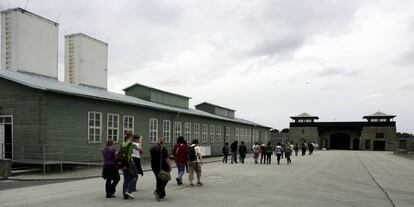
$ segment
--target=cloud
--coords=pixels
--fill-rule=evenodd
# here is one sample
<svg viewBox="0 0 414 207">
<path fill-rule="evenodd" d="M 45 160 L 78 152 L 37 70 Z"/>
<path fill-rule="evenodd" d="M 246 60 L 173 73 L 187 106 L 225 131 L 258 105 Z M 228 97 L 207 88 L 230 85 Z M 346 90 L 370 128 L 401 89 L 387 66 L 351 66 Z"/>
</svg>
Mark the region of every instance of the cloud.
<svg viewBox="0 0 414 207">
<path fill-rule="evenodd" d="M 398 83 L 397 88 L 397 89 L 405 91 L 414 91 L 414 79 L 407 79 L 409 80 L 405 80 Z"/>
<path fill-rule="evenodd" d="M 319 71 L 316 75 L 320 77 L 340 76 L 354 76 L 358 75 L 358 71 L 348 70 L 346 68 L 338 67 L 331 67 L 329 68 L 325 68 Z"/>
<path fill-rule="evenodd" d="M 414 63 L 414 46 L 410 47 L 410 49 L 404 52 L 400 55 L 399 60 L 397 63 L 397 64 L 406 65 L 413 65 Z"/>
</svg>

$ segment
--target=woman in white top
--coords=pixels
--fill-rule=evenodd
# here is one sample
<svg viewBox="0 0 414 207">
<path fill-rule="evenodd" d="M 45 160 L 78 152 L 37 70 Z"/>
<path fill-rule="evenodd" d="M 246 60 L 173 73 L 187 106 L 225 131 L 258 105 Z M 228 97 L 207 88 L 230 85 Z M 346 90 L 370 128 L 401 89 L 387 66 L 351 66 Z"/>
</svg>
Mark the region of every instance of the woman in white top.
<svg viewBox="0 0 414 207">
<path fill-rule="evenodd" d="M 135 192 L 136 190 L 136 186 L 139 176 L 139 175 L 143 176 L 143 171 L 141 165 L 140 159 L 141 155 L 143 152 L 142 144 L 143 138 L 142 136 L 134 135 L 133 142 L 134 144 L 138 146 L 138 149 L 133 148 L 132 158 L 134 163 L 137 170 L 137 176 L 135 180 L 134 179 L 134 184 L 132 184 L 133 187 L 132 191 Z"/>
</svg>

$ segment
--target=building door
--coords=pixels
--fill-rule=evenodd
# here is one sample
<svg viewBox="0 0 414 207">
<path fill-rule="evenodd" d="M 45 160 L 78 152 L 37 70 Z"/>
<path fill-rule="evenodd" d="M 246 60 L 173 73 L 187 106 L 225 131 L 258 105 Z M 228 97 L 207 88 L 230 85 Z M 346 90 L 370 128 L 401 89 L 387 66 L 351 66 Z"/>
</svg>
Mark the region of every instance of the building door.
<svg viewBox="0 0 414 207">
<path fill-rule="evenodd" d="M 330 149 L 331 149 L 350 150 L 351 142 L 351 140 L 350 135 L 342 133 L 335 133 L 337 134 L 332 134 L 330 137 Z"/>
<path fill-rule="evenodd" d="M 359 150 L 360 148 L 359 149 L 360 143 L 360 142 L 359 138 L 355 138 L 354 140 L 353 138 L 353 148 L 351 149 L 355 150 Z"/>
<path fill-rule="evenodd" d="M 12 117 L 10 116 L 0 116 L 0 148 L 1 155 L 0 153 L 0 158 L 3 158 L 12 159 L 12 142 L 13 144 L 12 135 Z"/>
<path fill-rule="evenodd" d="M 385 141 L 374 141 L 373 144 L 373 150 L 376 151 L 385 151 Z"/>
</svg>

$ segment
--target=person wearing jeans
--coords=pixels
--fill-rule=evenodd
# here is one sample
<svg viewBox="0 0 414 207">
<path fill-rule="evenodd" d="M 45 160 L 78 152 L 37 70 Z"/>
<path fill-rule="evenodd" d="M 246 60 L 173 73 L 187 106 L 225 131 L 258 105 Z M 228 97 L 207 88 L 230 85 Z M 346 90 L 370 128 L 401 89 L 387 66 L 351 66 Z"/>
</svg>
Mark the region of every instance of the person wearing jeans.
<svg viewBox="0 0 414 207">
<path fill-rule="evenodd" d="M 132 194 L 134 188 L 133 187 L 137 178 L 137 171 L 133 161 L 132 162 L 132 157 L 133 149 L 137 149 L 138 151 L 138 146 L 132 142 L 133 140 L 133 136 L 132 131 L 128 131 L 127 134 L 125 141 L 121 143 L 121 148 L 128 148 L 128 168 L 122 170 L 124 179 L 123 188 L 123 198 L 126 199 L 134 199 L 134 197 Z"/>
<path fill-rule="evenodd" d="M 184 182 L 182 182 L 182 178 L 185 172 L 187 160 L 187 145 L 183 143 L 185 143 L 184 137 L 181 136 L 177 138 L 177 143 L 174 145 L 172 154 L 174 155 L 177 169 L 178 171 L 178 175 L 176 179 L 178 185 L 180 185 Z"/>
<path fill-rule="evenodd" d="M 277 143 L 276 147 L 275 148 L 275 153 L 277 157 L 277 162 L 278 166 L 280 164 L 280 160 L 282 153 L 283 150 L 280 143 Z"/>
<path fill-rule="evenodd" d="M 232 163 L 233 165 L 233 162 L 237 163 L 237 153 L 238 145 L 238 141 L 234 141 L 230 146 L 231 151 L 232 155 L 231 165 Z"/>
</svg>

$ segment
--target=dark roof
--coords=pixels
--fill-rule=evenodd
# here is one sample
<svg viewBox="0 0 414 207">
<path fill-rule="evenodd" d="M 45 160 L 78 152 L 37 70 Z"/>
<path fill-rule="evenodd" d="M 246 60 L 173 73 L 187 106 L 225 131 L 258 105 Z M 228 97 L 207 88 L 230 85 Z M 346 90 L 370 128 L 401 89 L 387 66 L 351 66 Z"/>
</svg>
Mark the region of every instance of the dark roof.
<svg viewBox="0 0 414 207">
<path fill-rule="evenodd" d="M 18 11 L 16 12 L 24 13 L 34 16 L 35 16 L 50 23 L 51 24 L 56 25 L 54 26 L 58 26 L 60 24 L 51 20 L 41 16 L 33 13 L 21 8 L 12 8 L 10 9 L 9 9 L 1 11 L 1 14 L 9 12 Z"/>
<path fill-rule="evenodd" d="M 389 115 L 379 111 L 375 113 L 370 115 L 367 115 L 363 117 L 364 119 L 369 118 L 393 118 L 397 116 L 393 115 Z"/>
<path fill-rule="evenodd" d="M 307 113 L 305 112 L 301 114 L 296 116 L 292 116 L 289 118 L 294 119 L 302 118 L 309 119 L 319 119 L 319 117 L 310 115 Z"/>
<path fill-rule="evenodd" d="M 92 40 L 98 42 L 107 46 L 108 46 L 108 43 L 102 41 L 95 38 L 82 33 L 75 33 L 73 34 L 65 35 L 65 38 L 70 37 L 82 36 Z"/>
<path fill-rule="evenodd" d="M 190 97 L 189 97 L 182 95 L 166 91 L 155 88 L 141 84 L 137 83 L 136 83 L 132 85 L 123 89 L 123 91 L 125 91 L 135 86 L 138 86 L 147 88 L 151 90 L 155 90 L 160 92 L 169 94 L 185 98 L 190 99 L 192 98 Z"/>
<path fill-rule="evenodd" d="M 206 102 L 202 102 L 202 103 L 195 105 L 195 107 L 202 105 L 209 105 L 220 108 L 235 112 L 235 110 L 228 108 L 220 106 Z"/>
<path fill-rule="evenodd" d="M 107 90 L 72 84 L 65 83 L 54 79 L 36 75 L 23 73 L 0 69 L 0 78 L 8 80 L 28 87 L 40 90 L 88 98 L 112 102 L 116 103 L 120 103 L 166 111 L 175 112 L 192 115 L 221 120 L 243 124 L 269 128 L 269 127 L 240 118 L 235 118 L 233 119 L 219 116 L 195 109 L 188 109 L 165 105 L 147 101 L 135 97 L 107 91 Z"/>
</svg>

